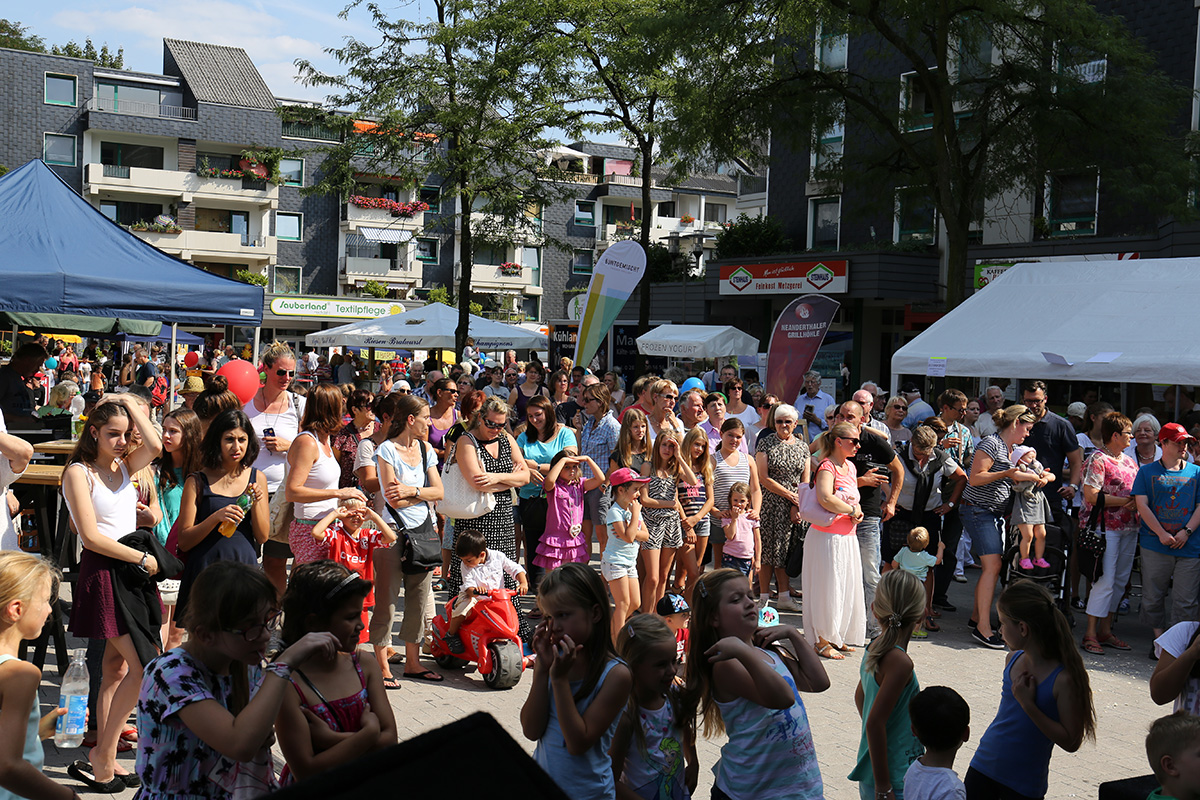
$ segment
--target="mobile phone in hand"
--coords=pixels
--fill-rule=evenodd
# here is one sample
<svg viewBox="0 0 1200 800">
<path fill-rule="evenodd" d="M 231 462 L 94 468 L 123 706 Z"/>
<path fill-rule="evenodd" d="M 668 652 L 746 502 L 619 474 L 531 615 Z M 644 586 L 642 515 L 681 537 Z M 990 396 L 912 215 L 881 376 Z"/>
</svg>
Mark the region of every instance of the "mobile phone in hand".
<svg viewBox="0 0 1200 800">
<path fill-rule="evenodd" d="M 275 437 L 275 431 L 273 427 L 269 427 L 264 429 L 263 434 L 264 437 Z"/>
</svg>

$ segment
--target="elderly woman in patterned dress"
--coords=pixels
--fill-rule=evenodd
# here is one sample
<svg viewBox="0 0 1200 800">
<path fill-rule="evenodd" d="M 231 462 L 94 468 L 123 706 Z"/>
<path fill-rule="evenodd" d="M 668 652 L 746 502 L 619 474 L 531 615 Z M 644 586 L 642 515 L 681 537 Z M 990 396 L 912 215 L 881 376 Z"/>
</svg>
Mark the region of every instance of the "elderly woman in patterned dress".
<svg viewBox="0 0 1200 800">
<path fill-rule="evenodd" d="M 799 607 L 791 596 L 788 576 L 784 568 L 790 548 L 795 540 L 803 537 L 803 528 L 793 520 L 792 513 L 798 504 L 797 490 L 800 484 L 809 482 L 811 469 L 809 447 L 795 434 L 799 415 L 794 406 L 782 403 L 774 409 L 774 431 L 765 434 L 759 439 L 755 456 L 758 475 L 763 487 L 760 526 L 762 553 L 759 581 L 760 596 L 769 593 L 772 572 L 776 579 L 779 591 L 777 609 L 798 612 Z"/>
</svg>

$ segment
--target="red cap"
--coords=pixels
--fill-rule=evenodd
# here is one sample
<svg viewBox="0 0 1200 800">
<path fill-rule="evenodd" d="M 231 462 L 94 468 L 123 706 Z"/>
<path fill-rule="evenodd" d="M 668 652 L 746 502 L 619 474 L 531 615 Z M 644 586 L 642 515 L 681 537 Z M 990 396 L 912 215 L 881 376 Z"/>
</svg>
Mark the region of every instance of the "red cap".
<svg viewBox="0 0 1200 800">
<path fill-rule="evenodd" d="M 644 483 L 648 483 L 651 479 L 647 477 L 642 477 L 628 468 L 620 468 L 613 472 L 609 477 L 609 483 L 615 487 L 629 482 Z"/>
<path fill-rule="evenodd" d="M 1180 443 L 1178 442 L 1194 441 L 1194 437 L 1187 433 L 1186 429 L 1182 426 L 1176 423 L 1167 423 L 1159 430 L 1158 439 L 1161 442 L 1170 441 Z"/>
</svg>

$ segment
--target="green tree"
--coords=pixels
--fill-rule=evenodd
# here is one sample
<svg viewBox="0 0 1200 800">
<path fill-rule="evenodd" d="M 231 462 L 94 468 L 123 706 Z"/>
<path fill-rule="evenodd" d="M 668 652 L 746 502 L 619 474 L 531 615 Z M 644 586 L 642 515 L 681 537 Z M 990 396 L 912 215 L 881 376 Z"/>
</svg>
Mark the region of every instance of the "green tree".
<svg viewBox="0 0 1200 800">
<path fill-rule="evenodd" d="M 778 218 L 770 216 L 749 217 L 745 214 L 741 214 L 718 234 L 716 240 L 716 254 L 718 259 L 745 257 L 766 256 L 788 251 L 792 244 L 784 235 Z"/>
<path fill-rule="evenodd" d="M 667 145 L 695 156 L 714 140 L 722 155 L 742 152 L 767 135 L 801 150 L 819 146 L 821 134 L 843 124 L 853 157 L 827 159 L 831 166 L 812 177 L 828 181 L 871 181 L 883 187 L 906 186 L 927 195 L 944 227 L 943 265 L 950 308 L 963 300 L 969 235 L 986 202 L 1020 197 L 1035 210 L 1054 175 L 1098 171 L 1106 203 L 1140 212 L 1146 219 L 1183 208 L 1194 171 L 1177 128 L 1191 94 L 1165 77 L 1147 50 L 1132 38 L 1121 19 L 1098 12 L 1088 0 L 952 0 L 935 4 L 914 0 L 786 0 L 765 6 L 748 0 L 686 0 L 676 12 L 690 21 L 694 45 L 685 53 L 690 66 L 677 74 L 675 125 L 666 138 Z M 835 52 L 840 33 L 852 37 L 849 68 L 820 59 L 823 49 Z M 882 191 L 878 200 L 890 207 L 893 197 Z M 896 78 L 899 72 L 910 73 L 906 85 Z"/>
<path fill-rule="evenodd" d="M 331 89 L 330 108 L 348 108 L 376 123 L 371 129 L 355 128 L 348 119 L 324 118 L 327 123 L 341 125 L 345 141 L 329 150 L 322 181 L 312 191 L 348 194 L 357 174 L 364 171 L 392 176 L 417 186 L 432 176 L 440 176 L 447 195 L 458 202 L 443 204 L 441 215 L 450 214 L 458 236 L 459 258 L 457 349 L 465 345 L 472 294 L 472 270 L 476 251 L 483 247 L 507 247 L 539 234 L 540 208 L 568 191 L 566 185 L 549 180 L 544 152 L 554 145 L 546 131 L 563 123 L 566 111 L 544 78 L 558 59 L 521 17 L 498 12 L 500 6 L 490 0 L 432 0 L 433 18 L 417 21 L 390 18 L 376 5 L 369 6 L 379 38 L 373 44 L 355 39 L 328 51 L 347 70 L 344 75 L 323 74 L 304 61 L 297 62 L 307 82 Z"/>
<path fill-rule="evenodd" d="M 115 69 L 124 69 L 124 54 L 123 47 L 118 49 L 115 54 L 110 51 L 107 44 L 102 45 L 100 49 L 96 49 L 89 36 L 82 47 L 73 40 L 68 42 L 64 45 L 56 45 L 51 48 L 52 54 L 86 59 L 94 61 L 97 66 Z"/>
<path fill-rule="evenodd" d="M 0 19 L 0 47 L 42 53 L 46 52 L 43 38 L 29 33 L 29 28 L 14 20 Z"/>
<path fill-rule="evenodd" d="M 385 285 L 377 281 L 369 280 L 362 285 L 362 293 L 378 298 L 385 298 L 389 290 Z"/>
</svg>

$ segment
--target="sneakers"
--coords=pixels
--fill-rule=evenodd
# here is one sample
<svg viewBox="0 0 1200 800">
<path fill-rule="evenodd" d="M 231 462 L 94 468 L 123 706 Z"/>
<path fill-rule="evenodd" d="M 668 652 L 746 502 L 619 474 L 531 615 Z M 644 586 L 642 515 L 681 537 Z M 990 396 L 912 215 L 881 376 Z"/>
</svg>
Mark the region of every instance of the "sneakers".
<svg viewBox="0 0 1200 800">
<path fill-rule="evenodd" d="M 447 635 L 444 640 L 447 649 L 452 653 L 457 654 L 461 654 L 465 652 L 465 646 L 460 636 L 456 634 L 451 635 Z"/>
<path fill-rule="evenodd" d="M 1124 598 L 1120 601 L 1118 609 L 1119 613 L 1125 614 L 1130 613 L 1131 608 L 1129 598 Z"/>
<path fill-rule="evenodd" d="M 967 583 L 967 579 L 962 572 L 956 572 L 953 576 L 954 580 L 959 583 Z"/>
<path fill-rule="evenodd" d="M 1023 571 L 1032 571 L 1034 568 L 1034 563 L 1028 558 L 1024 558 L 1019 561 L 1019 569 Z"/>
<path fill-rule="evenodd" d="M 912 638 L 919 639 L 925 639 L 929 637 L 929 633 L 922 628 L 918 627 L 912 634 Z"/>
<path fill-rule="evenodd" d="M 1048 569 L 1051 565 L 1043 558 L 1035 558 L 1032 563 L 1035 567 L 1043 569 Z"/>
<path fill-rule="evenodd" d="M 800 608 L 790 593 L 786 593 L 779 596 L 774 606 L 778 611 L 799 612 Z"/>
<path fill-rule="evenodd" d="M 1006 648 L 1001 636 L 997 633 L 993 633 L 991 637 L 986 637 L 979 632 L 978 628 L 973 628 L 971 632 L 972 639 L 986 647 L 999 650 Z"/>
</svg>

